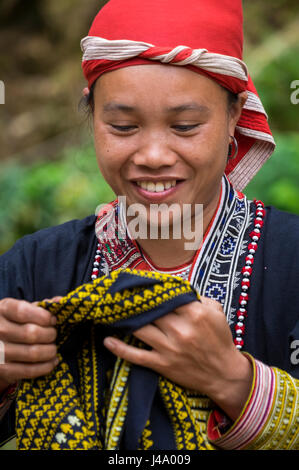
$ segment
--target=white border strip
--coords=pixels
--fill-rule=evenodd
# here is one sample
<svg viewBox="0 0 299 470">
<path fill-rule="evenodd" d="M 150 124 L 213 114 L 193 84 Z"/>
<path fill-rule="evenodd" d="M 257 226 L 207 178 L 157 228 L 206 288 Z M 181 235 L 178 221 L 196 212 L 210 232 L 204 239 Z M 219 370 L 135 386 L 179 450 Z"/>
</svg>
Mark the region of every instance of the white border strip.
<svg viewBox="0 0 299 470">
<path fill-rule="evenodd" d="M 275 145 L 269 142 L 261 141 L 256 141 L 252 147 L 228 176 L 235 189 L 242 191 L 247 185 L 263 165 L 267 161 L 274 149 Z"/>
<path fill-rule="evenodd" d="M 265 115 L 268 121 L 268 116 L 264 108 L 260 99 L 257 95 L 250 91 L 247 91 L 248 95 L 248 97 L 244 106 L 244 109 L 246 109 L 254 111 L 259 112 Z"/>
<path fill-rule="evenodd" d="M 156 46 L 149 43 L 127 40 L 109 40 L 95 36 L 87 36 L 82 39 L 80 44 L 83 55 L 82 61 L 95 60 L 108 60 L 115 61 L 131 59 Z M 248 72 L 246 64 L 239 59 L 231 56 L 208 52 L 206 49 L 193 49 L 191 55 L 184 60 L 171 64 L 174 65 L 192 65 L 214 73 L 231 76 L 247 82 L 248 78 Z M 179 45 L 170 51 L 169 53 L 150 58 L 150 60 L 156 60 L 165 63 L 170 63 L 175 57 L 179 53 L 185 50 L 191 51 L 188 46 Z"/>
</svg>

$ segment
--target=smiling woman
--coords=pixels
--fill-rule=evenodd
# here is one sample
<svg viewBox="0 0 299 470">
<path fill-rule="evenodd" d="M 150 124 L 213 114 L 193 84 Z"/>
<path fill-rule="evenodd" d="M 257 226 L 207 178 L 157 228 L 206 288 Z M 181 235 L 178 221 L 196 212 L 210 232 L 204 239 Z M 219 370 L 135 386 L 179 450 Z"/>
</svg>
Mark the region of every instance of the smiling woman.
<svg viewBox="0 0 299 470">
<path fill-rule="evenodd" d="M 242 59 L 242 1 L 197 1 L 110 0 L 94 19 L 88 36 L 81 40 L 83 55 L 82 68 L 88 84 L 83 93 L 92 113 L 95 150 L 100 171 L 118 198 L 101 208 L 98 214 L 41 231 L 20 240 L 0 260 L 0 333 L 4 346 L 5 363 L 0 366 L 0 437 L 5 440 L 16 431 L 18 449 L 169 450 L 262 449 L 299 449 L 299 371 L 293 349 L 299 338 L 298 307 L 299 218 L 246 198 L 241 191 L 272 153 L 275 146 L 265 111 Z M 142 213 L 139 223 L 148 236 L 132 235 L 135 211 Z M 187 245 L 188 231 L 175 231 L 187 227 L 193 234 L 204 233 L 197 246 Z"/>
<path fill-rule="evenodd" d="M 154 64 L 121 68 L 111 73 L 104 74 L 98 79 L 95 87 L 93 111 L 93 123 L 96 154 L 99 167 L 106 180 L 117 195 L 125 195 L 128 206 L 137 203 L 143 204 L 147 208 L 148 216 L 147 224 L 150 224 L 150 205 L 156 203 L 172 204 L 177 203 L 181 206 L 181 213 L 184 204 L 192 207 L 192 218 L 194 218 L 195 203 L 203 204 L 203 228 L 205 232 L 218 205 L 221 188 L 221 182 L 227 163 L 230 138 L 233 134 L 247 96 L 246 92 L 239 93 L 237 102 L 228 107 L 226 90 L 210 79 L 182 67 Z M 154 246 L 151 239 L 143 241 L 142 247 L 154 262 L 165 268 L 173 266 L 173 251 L 176 251 L 178 264 L 189 262 L 195 253 L 184 252 L 185 240 L 183 236 L 180 240 L 156 240 Z M 151 90 L 150 95 L 144 90 Z"/>
</svg>

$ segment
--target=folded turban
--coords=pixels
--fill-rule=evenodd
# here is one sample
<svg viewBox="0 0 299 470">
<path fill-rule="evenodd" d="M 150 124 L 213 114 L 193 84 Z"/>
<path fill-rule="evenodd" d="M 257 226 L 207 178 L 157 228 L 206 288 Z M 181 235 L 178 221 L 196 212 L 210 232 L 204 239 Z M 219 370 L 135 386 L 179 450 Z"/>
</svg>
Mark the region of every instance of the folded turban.
<svg viewBox="0 0 299 470">
<path fill-rule="evenodd" d="M 83 53 L 82 66 L 89 88 L 103 73 L 127 66 L 161 63 L 184 67 L 207 76 L 235 94 L 247 90 L 248 97 L 236 127 L 235 135 L 238 145 L 238 152 L 235 158 L 229 160 L 225 172 L 236 189 L 242 190 L 249 182 L 274 151 L 275 143 L 267 121 L 267 115 L 248 72 L 246 65 L 242 60 L 243 46 L 243 16 L 241 0 L 155 0 L 110 0 L 99 12 L 93 22 L 88 35 L 80 41 Z"/>
</svg>

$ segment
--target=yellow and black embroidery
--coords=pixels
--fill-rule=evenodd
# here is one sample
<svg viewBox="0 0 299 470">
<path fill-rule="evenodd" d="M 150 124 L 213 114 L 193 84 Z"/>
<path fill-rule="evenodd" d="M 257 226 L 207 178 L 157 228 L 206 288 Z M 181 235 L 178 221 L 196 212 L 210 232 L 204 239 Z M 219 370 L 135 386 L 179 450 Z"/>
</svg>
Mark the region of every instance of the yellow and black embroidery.
<svg viewBox="0 0 299 470">
<path fill-rule="evenodd" d="M 44 377 L 32 380 L 24 380 L 20 387 L 17 398 L 16 415 L 17 449 L 119 449 L 128 407 L 128 391 L 130 380 L 130 364 L 120 359 L 116 360 L 111 380 L 108 401 L 106 396 L 106 410 L 99 410 L 101 363 L 96 343 L 94 330 L 97 325 L 114 327 L 114 333 L 121 332 L 126 342 L 134 341 L 130 333 L 179 306 L 198 299 L 198 295 L 188 282 L 176 277 L 154 272 L 124 269 L 115 271 L 92 282 L 79 287 L 56 303 L 42 302 L 39 305 L 56 315 L 58 334 L 57 338 L 59 363 L 52 373 Z M 164 378 L 160 378 L 159 389 L 167 409 L 178 449 L 207 449 L 211 448 L 201 430 L 200 423 L 194 418 L 185 390 Z M 76 385 L 69 366 L 63 355 L 64 347 L 67 341 L 69 351 L 72 333 L 78 325 L 89 334 L 82 343 L 74 341 L 73 350 L 77 361 L 79 373 L 79 386 Z M 139 440 L 139 448 L 146 449 L 154 448 L 149 418 Z"/>
</svg>

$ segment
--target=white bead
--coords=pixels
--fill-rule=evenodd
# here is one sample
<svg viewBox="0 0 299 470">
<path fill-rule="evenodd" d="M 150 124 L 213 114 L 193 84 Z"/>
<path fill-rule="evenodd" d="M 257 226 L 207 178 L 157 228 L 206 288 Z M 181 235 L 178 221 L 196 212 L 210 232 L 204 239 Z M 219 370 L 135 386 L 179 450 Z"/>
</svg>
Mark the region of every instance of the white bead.
<svg viewBox="0 0 299 470">
<path fill-rule="evenodd" d="M 242 338 L 240 337 L 236 337 L 236 341 L 241 342 L 242 340 Z"/>
<path fill-rule="evenodd" d="M 237 349 L 240 349 L 238 350 L 242 349 L 242 346 L 238 344 L 236 345 L 235 345 Z"/>
<path fill-rule="evenodd" d="M 252 239 L 252 240 L 257 241 L 258 241 L 258 237 L 257 236 L 253 236 Z"/>
<path fill-rule="evenodd" d="M 240 308 L 240 311 L 243 313 L 247 312 L 246 311 L 246 309 L 242 308 Z"/>
<path fill-rule="evenodd" d="M 258 230 L 259 228 L 260 230 L 261 226 L 260 224 L 256 224 L 255 226 Z"/>
<path fill-rule="evenodd" d="M 246 285 L 241 287 L 243 288 L 242 289 L 246 291 L 247 291 L 249 287 Z"/>
<path fill-rule="evenodd" d="M 245 325 L 240 321 L 238 323 L 237 321 L 237 326 L 241 327 Z"/>
<path fill-rule="evenodd" d="M 97 277 L 96 275 L 92 275 L 91 277 L 93 280 L 98 278 Z"/>
<path fill-rule="evenodd" d="M 245 317 L 241 315 L 239 315 L 238 319 L 241 321 L 243 321 Z"/>
<path fill-rule="evenodd" d="M 244 292 L 241 292 L 241 296 L 243 296 L 243 297 L 248 295 Z"/>
<path fill-rule="evenodd" d="M 260 230 L 256 227 L 254 230 L 255 233 L 260 233 Z"/>
<path fill-rule="evenodd" d="M 253 255 L 249 254 L 248 257 L 249 258 L 253 259 Z"/>
<path fill-rule="evenodd" d="M 256 251 L 257 250 L 251 249 L 248 251 L 252 254 L 254 254 Z"/>
<path fill-rule="evenodd" d="M 94 264 L 94 266 L 99 266 L 99 262 L 95 261 Z"/>
<path fill-rule="evenodd" d="M 238 329 L 237 331 L 236 329 L 236 334 L 242 334 L 242 330 Z"/>
<path fill-rule="evenodd" d="M 247 301 L 243 300 L 239 303 L 241 303 L 241 305 L 246 305 L 247 303 Z"/>
</svg>

